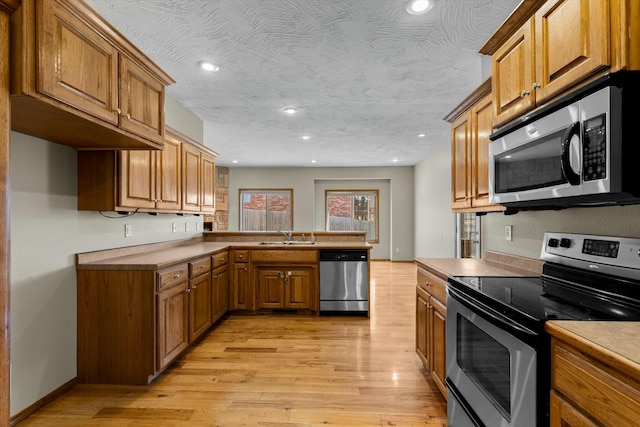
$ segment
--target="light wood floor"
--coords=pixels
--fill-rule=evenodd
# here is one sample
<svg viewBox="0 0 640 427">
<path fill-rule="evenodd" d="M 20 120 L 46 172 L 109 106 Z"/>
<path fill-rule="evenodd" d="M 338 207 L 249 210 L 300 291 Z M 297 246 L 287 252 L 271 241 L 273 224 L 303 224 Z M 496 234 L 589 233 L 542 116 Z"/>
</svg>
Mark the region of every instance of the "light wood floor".
<svg viewBox="0 0 640 427">
<path fill-rule="evenodd" d="M 60 426 L 280 426 L 446 426 L 446 403 L 423 368 L 415 350 L 415 293 L 416 271 L 413 263 L 371 262 L 371 317 L 289 315 L 229 316 L 150 386 L 80 385 L 20 423 L 19 427 L 34 425 Z"/>
</svg>

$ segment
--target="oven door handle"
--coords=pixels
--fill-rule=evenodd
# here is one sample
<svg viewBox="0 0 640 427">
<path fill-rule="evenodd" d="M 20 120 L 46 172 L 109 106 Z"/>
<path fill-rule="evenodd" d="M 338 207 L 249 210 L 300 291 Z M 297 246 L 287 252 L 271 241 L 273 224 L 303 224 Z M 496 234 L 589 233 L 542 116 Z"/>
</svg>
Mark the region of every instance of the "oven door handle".
<svg viewBox="0 0 640 427">
<path fill-rule="evenodd" d="M 579 139 L 580 133 L 580 122 L 574 122 L 571 126 L 566 129 L 562 137 L 561 144 L 561 170 L 563 175 L 567 180 L 569 184 L 575 186 L 580 184 L 580 175 L 573 170 L 570 159 L 571 153 L 571 141 L 573 136 L 577 136 Z"/>
<path fill-rule="evenodd" d="M 491 323 L 498 323 L 508 330 L 514 330 L 532 337 L 538 337 L 537 333 L 529 329 L 516 324 L 515 323 L 506 321 L 503 317 L 498 314 L 494 314 L 494 310 L 477 301 L 473 301 L 464 297 L 459 293 L 450 287 L 447 290 L 451 296 L 464 305 L 481 316 L 487 318 L 493 322 Z"/>
</svg>

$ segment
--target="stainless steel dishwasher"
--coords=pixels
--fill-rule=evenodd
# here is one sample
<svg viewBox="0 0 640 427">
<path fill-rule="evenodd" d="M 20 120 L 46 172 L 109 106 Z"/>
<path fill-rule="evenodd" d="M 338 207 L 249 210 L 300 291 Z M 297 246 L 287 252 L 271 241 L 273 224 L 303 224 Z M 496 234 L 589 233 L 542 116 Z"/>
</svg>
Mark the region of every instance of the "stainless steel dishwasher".
<svg viewBox="0 0 640 427">
<path fill-rule="evenodd" d="M 348 312 L 354 314 L 367 314 L 369 309 L 368 292 L 369 294 L 368 250 L 319 250 L 320 263 L 320 312 Z"/>
</svg>

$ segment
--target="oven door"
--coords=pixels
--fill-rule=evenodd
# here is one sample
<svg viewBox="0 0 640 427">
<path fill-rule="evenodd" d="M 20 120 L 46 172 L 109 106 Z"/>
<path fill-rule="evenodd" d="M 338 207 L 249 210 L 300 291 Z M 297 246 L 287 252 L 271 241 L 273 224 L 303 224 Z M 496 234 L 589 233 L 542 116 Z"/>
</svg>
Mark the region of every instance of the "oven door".
<svg viewBox="0 0 640 427">
<path fill-rule="evenodd" d="M 479 420 L 470 425 L 525 427 L 537 425 L 537 355 L 535 350 L 508 330 L 510 322 L 495 318 L 497 313 L 491 313 L 483 308 L 460 302 L 449 292 L 447 299 L 446 362 L 447 382 L 459 402 L 448 407 L 449 425 L 455 425 L 455 420 L 460 418 L 459 411 L 470 408 L 467 413 L 469 419 Z"/>
<path fill-rule="evenodd" d="M 508 203 L 576 196 L 581 195 L 581 166 L 582 162 L 581 135 L 581 125 L 579 115 L 579 102 L 575 102 L 526 125 L 516 129 L 491 142 L 489 146 L 489 181 L 490 199 L 492 203 Z"/>
</svg>

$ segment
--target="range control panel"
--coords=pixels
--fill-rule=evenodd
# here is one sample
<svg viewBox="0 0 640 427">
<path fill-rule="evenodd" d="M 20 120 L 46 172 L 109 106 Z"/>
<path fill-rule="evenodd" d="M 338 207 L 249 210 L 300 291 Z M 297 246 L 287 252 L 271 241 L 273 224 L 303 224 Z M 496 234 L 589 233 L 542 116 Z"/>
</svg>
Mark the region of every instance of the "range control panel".
<svg viewBox="0 0 640 427">
<path fill-rule="evenodd" d="M 575 267 L 601 271 L 606 273 L 623 275 L 629 277 L 640 277 L 640 239 L 609 236 L 603 236 L 549 232 L 545 233 L 541 255 L 541 259 Z M 623 274 L 618 270 L 624 269 Z"/>
</svg>

